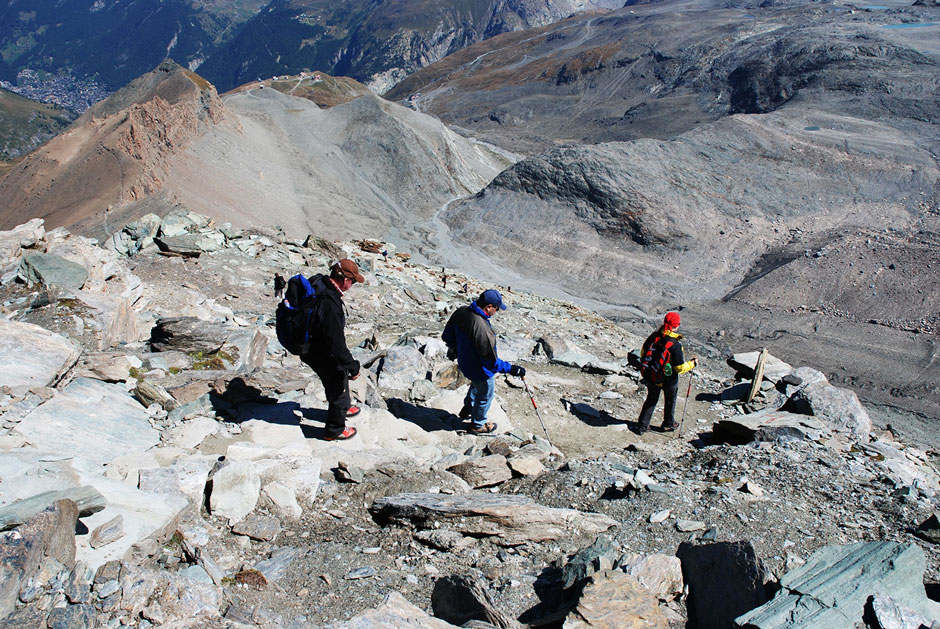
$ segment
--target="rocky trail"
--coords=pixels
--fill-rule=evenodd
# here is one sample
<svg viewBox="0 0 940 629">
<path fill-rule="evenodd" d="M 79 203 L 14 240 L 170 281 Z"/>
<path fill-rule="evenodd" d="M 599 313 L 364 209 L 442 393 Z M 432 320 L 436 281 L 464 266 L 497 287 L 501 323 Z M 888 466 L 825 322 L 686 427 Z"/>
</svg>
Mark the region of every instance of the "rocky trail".
<svg viewBox="0 0 940 629">
<path fill-rule="evenodd" d="M 541 422 L 520 379 L 500 376 L 490 418 L 500 425 L 495 436 L 472 436 L 456 416 L 466 388 L 439 335 L 450 313 L 489 285 L 450 269 L 418 265 L 388 243 L 292 238 L 277 230 L 236 230 L 179 207 L 162 219 L 146 215 L 100 243 L 33 220 L 0 236 L 0 624 L 13 627 L 437 627 L 938 626 L 940 587 L 937 452 L 915 446 L 875 422 L 851 390 L 832 385 L 821 372 L 769 356 L 748 403 L 760 347 L 736 345 L 734 357 L 703 351 L 679 432 L 633 433 L 645 390 L 629 357 L 643 339 L 580 306 L 502 286 L 509 309 L 493 318 L 501 358 L 525 365 Z M 273 274 L 320 273 L 338 256 L 354 257 L 368 280 L 347 293 L 347 340 L 364 369 L 352 392 L 363 412 L 348 422 L 360 431 L 347 443 L 321 440 L 326 398 L 311 371 L 280 347 L 273 330 Z"/>
</svg>

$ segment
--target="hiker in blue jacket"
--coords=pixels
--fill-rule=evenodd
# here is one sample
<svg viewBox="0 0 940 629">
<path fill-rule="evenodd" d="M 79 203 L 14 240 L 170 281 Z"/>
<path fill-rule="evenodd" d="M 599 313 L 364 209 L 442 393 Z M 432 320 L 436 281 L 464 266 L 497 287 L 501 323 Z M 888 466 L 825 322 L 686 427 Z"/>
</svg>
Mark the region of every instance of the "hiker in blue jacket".
<svg viewBox="0 0 940 629">
<path fill-rule="evenodd" d="M 484 291 L 475 301 L 456 310 L 450 318 L 442 334 L 442 338 L 450 350 L 450 354 L 456 356 L 460 370 L 471 382 L 459 415 L 463 419 L 472 419 L 471 432 L 478 434 L 494 433 L 497 424 L 487 421 L 487 413 L 495 394 L 495 374 L 508 373 L 514 376 L 525 377 L 526 369 L 498 358 L 496 347 L 496 337 L 489 320 L 498 310 L 507 310 L 499 292 L 493 289 Z"/>
</svg>

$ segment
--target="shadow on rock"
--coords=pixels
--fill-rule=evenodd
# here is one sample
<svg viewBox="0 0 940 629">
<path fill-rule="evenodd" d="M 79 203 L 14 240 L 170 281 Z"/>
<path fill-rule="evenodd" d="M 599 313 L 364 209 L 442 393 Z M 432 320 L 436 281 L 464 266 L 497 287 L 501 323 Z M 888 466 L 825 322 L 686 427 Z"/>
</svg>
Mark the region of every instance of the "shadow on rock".
<svg viewBox="0 0 940 629">
<path fill-rule="evenodd" d="M 591 426 L 600 427 L 615 425 L 623 425 L 625 422 L 611 415 L 605 411 L 599 410 L 588 404 L 571 402 L 563 399 L 562 402 L 566 410 L 583 422 Z"/>
<path fill-rule="evenodd" d="M 454 431 L 460 426 L 461 420 L 451 413 L 443 410 L 418 406 L 398 398 L 388 398 L 387 403 L 387 409 L 396 417 L 415 424 L 427 432 L 440 431 Z"/>
</svg>

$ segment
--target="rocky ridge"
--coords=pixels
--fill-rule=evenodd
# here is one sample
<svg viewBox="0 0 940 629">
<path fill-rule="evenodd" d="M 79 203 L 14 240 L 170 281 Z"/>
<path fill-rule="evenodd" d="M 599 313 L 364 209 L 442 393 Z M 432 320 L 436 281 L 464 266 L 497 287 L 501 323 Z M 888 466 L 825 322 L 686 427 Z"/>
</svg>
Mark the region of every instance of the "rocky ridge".
<svg viewBox="0 0 940 629">
<path fill-rule="evenodd" d="M 491 417 L 501 428 L 494 437 L 470 436 L 456 416 L 465 388 L 438 335 L 451 311 L 485 286 L 470 276 L 413 264 L 388 243 L 289 238 L 274 230 L 238 230 L 181 208 L 163 217 L 143 216 L 101 243 L 32 221 L 0 235 L 0 423 L 0 524 L 5 530 L 0 613 L 19 626 L 401 626 L 594 626 L 612 613 L 627 626 L 731 625 L 777 626 L 796 596 L 819 601 L 814 618 L 851 627 L 865 617 L 885 626 L 903 619 L 928 626 L 940 615 L 933 601 L 940 578 L 937 453 L 899 442 L 885 426 L 875 426 L 852 391 L 830 385 L 823 373 L 750 352 L 729 359 L 705 353 L 678 437 L 653 431 L 639 438 L 630 431 L 644 395 L 628 353 L 643 340 L 578 306 L 502 287 L 511 308 L 494 319 L 501 357 L 528 366 L 527 383 L 541 413 L 537 417 L 521 380 L 500 377 Z M 365 369 L 352 388 L 363 413 L 351 421 L 360 435 L 344 443 L 322 441 L 323 389 L 305 366 L 278 346 L 273 330 L 272 274 L 320 271 L 338 254 L 355 258 L 369 280 L 347 293 L 347 339 Z M 825 595 L 805 575 L 823 572 L 831 590 Z"/>
</svg>

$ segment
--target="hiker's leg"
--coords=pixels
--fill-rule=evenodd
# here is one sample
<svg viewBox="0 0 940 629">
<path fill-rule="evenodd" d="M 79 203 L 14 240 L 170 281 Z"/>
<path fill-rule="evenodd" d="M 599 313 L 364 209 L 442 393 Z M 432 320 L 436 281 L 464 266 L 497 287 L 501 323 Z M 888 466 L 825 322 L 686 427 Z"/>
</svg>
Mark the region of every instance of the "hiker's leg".
<svg viewBox="0 0 940 629">
<path fill-rule="evenodd" d="M 315 369 L 323 384 L 328 405 L 325 432 L 326 437 L 335 437 L 342 433 L 345 428 L 346 414 L 351 404 L 351 400 L 348 377 L 345 372 L 335 366 L 318 365 Z"/>
<path fill-rule="evenodd" d="M 642 408 L 638 421 L 639 425 L 642 430 L 646 430 L 649 428 L 654 410 L 658 402 L 660 394 L 660 387 L 650 382 L 645 382 L 648 390 L 647 396 Z"/>
<path fill-rule="evenodd" d="M 471 381 L 472 398 L 471 413 L 471 419 L 474 427 L 479 428 L 485 426 L 488 411 L 493 399 L 495 391 L 495 376 L 488 379 L 477 381 Z"/>
<path fill-rule="evenodd" d="M 678 378 L 672 378 L 663 384 L 663 390 L 665 399 L 664 406 L 664 414 L 663 427 L 676 425 L 674 414 L 678 392 Z"/>
</svg>

